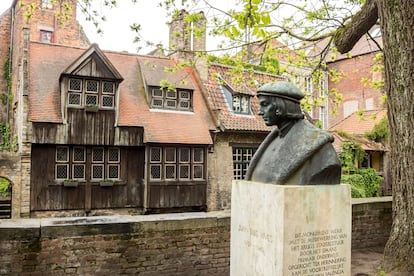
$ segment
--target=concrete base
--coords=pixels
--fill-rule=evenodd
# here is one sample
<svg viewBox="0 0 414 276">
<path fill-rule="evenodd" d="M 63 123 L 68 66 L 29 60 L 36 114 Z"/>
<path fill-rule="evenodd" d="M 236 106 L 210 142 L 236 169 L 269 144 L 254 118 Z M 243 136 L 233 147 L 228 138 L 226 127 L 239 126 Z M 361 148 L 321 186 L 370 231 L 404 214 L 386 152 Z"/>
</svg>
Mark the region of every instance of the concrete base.
<svg viewBox="0 0 414 276">
<path fill-rule="evenodd" d="M 350 186 L 342 184 L 338 185 L 295 186 L 275 185 L 245 181 L 233 181 L 232 190 L 231 225 L 231 254 L 230 275 L 236 276 L 243 275 L 324 275 L 351 275 L 351 242 L 352 212 Z"/>
</svg>

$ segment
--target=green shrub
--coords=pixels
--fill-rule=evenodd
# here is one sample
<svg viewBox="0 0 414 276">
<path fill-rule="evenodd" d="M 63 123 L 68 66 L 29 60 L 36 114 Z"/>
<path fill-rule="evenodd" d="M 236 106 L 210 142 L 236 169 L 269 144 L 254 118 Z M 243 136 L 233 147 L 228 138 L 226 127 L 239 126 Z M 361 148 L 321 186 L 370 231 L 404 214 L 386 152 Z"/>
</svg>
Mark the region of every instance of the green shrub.
<svg viewBox="0 0 414 276">
<path fill-rule="evenodd" d="M 10 196 L 10 186 L 9 181 L 3 178 L 0 178 L 0 196 L 4 196 L 6 197 Z"/>
<path fill-rule="evenodd" d="M 357 198 L 372 197 L 378 196 L 378 192 L 379 186 L 383 178 L 377 174 L 377 173 L 374 169 L 368 168 L 370 169 L 358 169 L 355 173 L 351 174 L 342 174 L 342 183 L 351 184 L 351 193 L 353 198 Z"/>
</svg>

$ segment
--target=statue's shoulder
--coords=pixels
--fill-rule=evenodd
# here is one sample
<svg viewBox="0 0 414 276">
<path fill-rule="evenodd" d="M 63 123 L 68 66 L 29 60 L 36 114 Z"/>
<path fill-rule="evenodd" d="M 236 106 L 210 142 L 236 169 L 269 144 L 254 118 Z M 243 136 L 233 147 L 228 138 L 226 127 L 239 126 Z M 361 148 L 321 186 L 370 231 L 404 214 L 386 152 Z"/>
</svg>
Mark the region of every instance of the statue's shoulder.
<svg viewBox="0 0 414 276">
<path fill-rule="evenodd" d="M 334 137 L 328 132 L 319 128 L 312 124 L 308 121 L 303 119 L 303 120 L 298 121 L 296 125 L 295 126 L 295 135 L 299 135 L 301 137 L 305 140 L 304 142 L 309 139 L 318 141 L 319 143 L 324 144 L 330 142 L 331 144 L 334 140 Z"/>
</svg>

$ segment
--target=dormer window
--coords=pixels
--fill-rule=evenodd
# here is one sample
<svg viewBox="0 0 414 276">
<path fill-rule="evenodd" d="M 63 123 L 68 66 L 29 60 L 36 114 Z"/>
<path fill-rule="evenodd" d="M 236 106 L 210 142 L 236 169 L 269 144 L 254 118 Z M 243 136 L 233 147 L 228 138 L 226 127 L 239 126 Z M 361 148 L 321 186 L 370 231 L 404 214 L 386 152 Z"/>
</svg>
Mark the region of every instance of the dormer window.
<svg viewBox="0 0 414 276">
<path fill-rule="evenodd" d="M 115 91 L 116 87 L 115 82 L 109 81 L 94 80 L 88 79 L 69 78 L 68 83 L 68 107 L 96 107 L 108 109 L 113 109 L 115 106 Z"/>
<path fill-rule="evenodd" d="M 150 104 L 151 108 L 162 109 L 178 110 L 183 111 L 192 111 L 192 91 L 190 90 L 177 89 L 175 90 L 164 89 L 159 87 L 150 87 Z"/>
<path fill-rule="evenodd" d="M 250 97 L 245 95 L 233 95 L 233 104 L 232 102 L 233 111 L 234 113 L 243 114 L 250 114 Z"/>
</svg>

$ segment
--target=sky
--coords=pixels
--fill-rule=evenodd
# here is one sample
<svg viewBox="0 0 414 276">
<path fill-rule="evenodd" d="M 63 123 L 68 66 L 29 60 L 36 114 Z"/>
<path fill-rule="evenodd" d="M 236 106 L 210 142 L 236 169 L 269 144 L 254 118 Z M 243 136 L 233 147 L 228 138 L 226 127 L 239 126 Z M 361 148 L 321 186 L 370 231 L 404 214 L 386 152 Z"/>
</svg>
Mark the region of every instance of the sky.
<svg viewBox="0 0 414 276">
<path fill-rule="evenodd" d="M 162 8 L 157 7 L 158 0 L 140 0 L 134 5 L 131 0 L 118 0 L 118 7 L 111 9 L 101 7 L 98 11 L 106 15 L 107 21 L 100 24 L 100 28 L 105 31 L 102 35 L 97 33 L 96 29 L 91 22 L 87 22 L 79 10 L 77 17 L 84 29 L 91 43 L 97 43 L 102 50 L 125 51 L 133 53 L 137 53 L 137 47 L 141 46 L 140 54 L 146 54 L 155 48 L 153 47 L 147 47 L 143 41 L 138 44 L 132 42 L 136 34 L 130 30 L 130 25 L 134 23 L 141 24 L 143 38 L 156 44 L 160 43 L 167 47 L 168 43 L 169 29 L 166 23 L 168 19 L 167 12 Z M 0 0 L 0 14 L 10 7 L 13 0 Z M 212 49 L 220 41 L 210 37 L 207 40 L 207 48 Z M 215 1 L 222 4 L 223 9 L 228 9 L 232 1 L 226 1 L 219 0 Z M 94 0 L 100 2 L 103 0 Z"/>
</svg>

